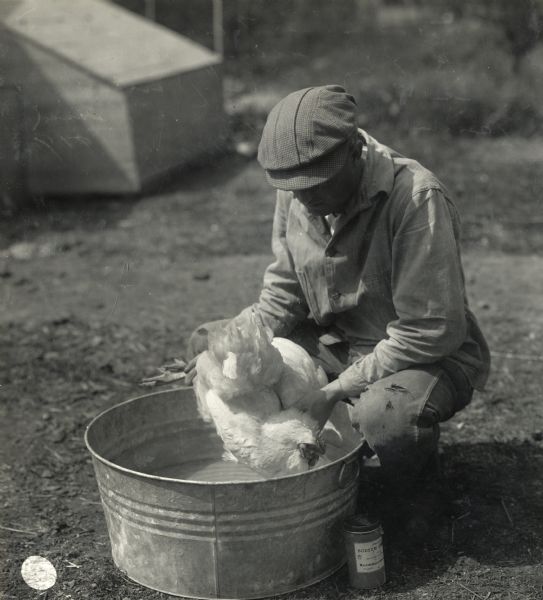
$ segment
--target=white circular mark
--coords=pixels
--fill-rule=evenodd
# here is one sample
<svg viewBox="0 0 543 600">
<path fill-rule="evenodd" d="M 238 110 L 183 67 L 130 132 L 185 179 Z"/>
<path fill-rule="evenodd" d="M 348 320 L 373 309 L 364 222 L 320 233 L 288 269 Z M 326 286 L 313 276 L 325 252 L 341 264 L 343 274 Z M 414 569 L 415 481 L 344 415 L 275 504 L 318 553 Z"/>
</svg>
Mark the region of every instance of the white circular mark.
<svg viewBox="0 0 543 600">
<path fill-rule="evenodd" d="M 21 569 L 22 576 L 27 585 L 33 589 L 42 591 L 50 588 L 56 583 L 57 577 L 57 573 L 55 568 L 49 560 L 40 556 L 29 556 L 23 563 Z"/>
</svg>

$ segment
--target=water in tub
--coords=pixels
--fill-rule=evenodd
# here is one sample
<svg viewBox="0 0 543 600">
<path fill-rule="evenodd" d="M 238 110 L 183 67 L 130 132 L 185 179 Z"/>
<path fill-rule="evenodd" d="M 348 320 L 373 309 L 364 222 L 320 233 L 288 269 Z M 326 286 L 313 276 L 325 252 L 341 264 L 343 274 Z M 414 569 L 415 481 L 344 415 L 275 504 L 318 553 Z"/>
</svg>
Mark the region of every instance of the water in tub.
<svg viewBox="0 0 543 600">
<path fill-rule="evenodd" d="M 119 446 L 126 448 L 119 454 L 109 458 L 118 465 L 142 473 L 188 481 L 211 482 L 255 481 L 265 479 L 263 474 L 242 463 L 223 459 L 224 445 L 213 425 L 197 417 L 189 422 L 177 423 L 170 421 L 156 425 L 145 433 L 140 430 L 137 442 L 132 438 L 128 448 L 122 442 Z M 326 453 L 314 467 L 317 468 L 347 455 L 360 441 L 358 434 L 350 427 L 339 427 L 343 437 L 341 444 L 328 443 L 326 447 Z M 347 406 L 342 403 L 333 411 L 342 412 L 347 411 Z M 349 423 L 343 416 L 342 423 Z"/>
</svg>

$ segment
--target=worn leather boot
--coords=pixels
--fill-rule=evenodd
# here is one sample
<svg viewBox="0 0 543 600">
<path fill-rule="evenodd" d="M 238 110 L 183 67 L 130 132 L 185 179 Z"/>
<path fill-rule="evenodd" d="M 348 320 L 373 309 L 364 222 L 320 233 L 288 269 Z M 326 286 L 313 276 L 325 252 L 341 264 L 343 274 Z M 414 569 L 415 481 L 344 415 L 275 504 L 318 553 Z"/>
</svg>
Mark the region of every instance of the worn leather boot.
<svg viewBox="0 0 543 600">
<path fill-rule="evenodd" d="M 411 478 L 398 476 L 393 480 L 385 475 L 379 466 L 376 457 L 367 457 L 362 468 L 360 499 L 359 504 L 362 510 L 376 516 L 381 521 L 386 539 L 393 543 L 397 542 L 408 547 L 422 546 L 443 520 L 453 515 L 453 505 L 451 491 L 443 475 L 440 456 L 436 453 L 418 476 Z"/>
</svg>

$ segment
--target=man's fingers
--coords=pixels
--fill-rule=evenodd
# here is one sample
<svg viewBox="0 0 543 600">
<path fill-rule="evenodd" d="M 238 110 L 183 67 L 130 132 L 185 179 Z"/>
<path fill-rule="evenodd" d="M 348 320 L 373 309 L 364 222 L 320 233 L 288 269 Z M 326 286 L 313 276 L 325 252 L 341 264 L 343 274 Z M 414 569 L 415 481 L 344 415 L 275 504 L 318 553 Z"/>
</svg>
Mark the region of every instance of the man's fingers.
<svg viewBox="0 0 543 600">
<path fill-rule="evenodd" d="M 187 385 L 191 385 L 197 374 L 196 368 L 196 364 L 199 354 L 189 361 L 184 370 L 185 376 L 185 382 Z"/>
<path fill-rule="evenodd" d="M 184 368 L 184 372 L 187 373 L 194 370 L 195 369 L 197 360 L 199 355 L 197 355 L 188 362 Z"/>
<path fill-rule="evenodd" d="M 192 369 L 194 370 L 185 373 L 185 382 L 187 385 L 191 385 L 197 374 L 196 369 Z"/>
<path fill-rule="evenodd" d="M 174 358 L 172 363 L 165 364 L 162 368 L 166 369 L 167 371 L 174 372 L 184 371 L 186 368 L 187 364 L 184 360 L 176 358 Z"/>
</svg>

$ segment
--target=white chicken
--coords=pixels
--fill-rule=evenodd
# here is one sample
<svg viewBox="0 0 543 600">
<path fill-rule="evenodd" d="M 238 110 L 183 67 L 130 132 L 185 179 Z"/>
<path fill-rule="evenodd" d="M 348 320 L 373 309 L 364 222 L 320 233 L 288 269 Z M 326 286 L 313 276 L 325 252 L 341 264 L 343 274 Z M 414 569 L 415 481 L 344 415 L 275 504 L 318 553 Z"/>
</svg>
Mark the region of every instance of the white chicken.
<svg viewBox="0 0 543 600">
<path fill-rule="evenodd" d="M 329 422 L 321 434 L 316 421 L 293 405 L 306 392 L 324 386 L 327 380 L 324 370 L 316 368 L 312 360 L 305 350 L 296 344 L 283 338 L 272 339 L 272 334 L 251 317 L 245 322 L 231 322 L 222 330 L 210 334 L 208 350 L 200 355 L 197 361 L 195 387 L 200 412 L 206 420 L 213 422 L 225 448 L 225 459 L 243 462 L 256 471 L 268 477 L 305 471 L 318 463 L 323 465 L 328 460 L 324 455 L 324 439 L 337 446 L 345 441 L 341 432 Z"/>
<path fill-rule="evenodd" d="M 283 407 L 291 407 L 307 390 L 322 388 L 329 381 L 322 367 L 316 367 L 309 354 L 302 347 L 288 339 L 277 337 L 272 340 L 272 345 L 280 351 L 284 364 L 284 368 L 276 388 Z M 319 435 L 318 442 L 326 447 L 326 455 L 321 461 L 328 459 L 334 460 L 343 455 L 348 447 L 353 447 L 361 442 L 361 434 L 353 428 L 350 413 L 351 405 L 339 401 L 334 408 L 329 418 Z"/>
</svg>

